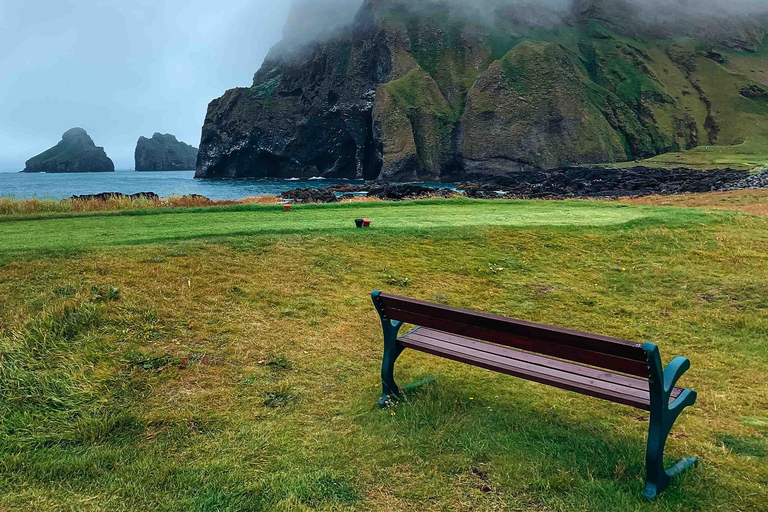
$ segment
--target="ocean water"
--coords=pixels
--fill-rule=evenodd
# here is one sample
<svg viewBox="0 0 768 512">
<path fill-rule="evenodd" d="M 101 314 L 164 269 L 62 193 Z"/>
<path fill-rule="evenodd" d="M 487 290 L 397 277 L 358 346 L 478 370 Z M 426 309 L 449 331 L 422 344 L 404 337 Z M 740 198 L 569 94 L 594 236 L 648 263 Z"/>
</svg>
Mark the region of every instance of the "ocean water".
<svg viewBox="0 0 768 512">
<path fill-rule="evenodd" d="M 264 179 L 242 180 L 194 180 L 194 171 L 152 172 L 118 171 L 114 173 L 69 174 L 23 174 L 16 172 L 0 172 L 0 197 L 13 197 L 17 199 L 47 198 L 61 200 L 75 195 L 94 194 L 105 192 L 118 192 L 126 194 L 133 194 L 141 192 L 153 192 L 162 196 L 199 194 L 215 200 L 228 200 L 268 194 L 273 195 L 296 188 L 322 188 L 337 184 L 362 184 L 362 181 L 346 180 L 303 180 L 297 181 Z M 427 184 L 431 186 L 451 188 L 451 184 Z"/>
</svg>

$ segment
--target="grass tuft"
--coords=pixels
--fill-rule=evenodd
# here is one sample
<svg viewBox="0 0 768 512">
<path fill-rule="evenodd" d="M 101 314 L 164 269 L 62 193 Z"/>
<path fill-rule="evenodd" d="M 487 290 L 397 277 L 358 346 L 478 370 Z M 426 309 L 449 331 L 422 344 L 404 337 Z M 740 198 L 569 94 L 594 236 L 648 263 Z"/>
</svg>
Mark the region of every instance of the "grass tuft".
<svg viewBox="0 0 768 512">
<path fill-rule="evenodd" d="M 289 393 L 283 392 L 269 392 L 264 394 L 263 406 L 271 408 L 282 408 L 288 405 L 295 397 Z"/>
<path fill-rule="evenodd" d="M 287 371 L 293 369 L 293 363 L 286 357 L 282 355 L 273 355 L 268 357 L 260 363 L 266 365 L 268 368 L 279 371 Z"/>
</svg>

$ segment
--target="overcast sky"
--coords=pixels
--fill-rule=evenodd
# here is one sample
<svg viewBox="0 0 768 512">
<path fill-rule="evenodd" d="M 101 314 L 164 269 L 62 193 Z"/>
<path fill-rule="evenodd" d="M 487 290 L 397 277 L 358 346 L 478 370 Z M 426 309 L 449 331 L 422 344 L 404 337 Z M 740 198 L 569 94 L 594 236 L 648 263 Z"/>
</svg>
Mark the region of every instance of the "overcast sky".
<svg viewBox="0 0 768 512">
<path fill-rule="evenodd" d="M 173 133 L 186 142 L 198 146 L 207 104 L 230 88 L 249 85 L 270 47 L 279 41 L 291 0 L 0 0 L 0 170 L 22 169 L 26 160 L 56 144 L 67 129 L 77 126 L 85 128 L 97 144 L 104 147 L 119 169 L 133 168 L 133 152 L 139 135 L 151 136 L 154 132 Z"/>
</svg>

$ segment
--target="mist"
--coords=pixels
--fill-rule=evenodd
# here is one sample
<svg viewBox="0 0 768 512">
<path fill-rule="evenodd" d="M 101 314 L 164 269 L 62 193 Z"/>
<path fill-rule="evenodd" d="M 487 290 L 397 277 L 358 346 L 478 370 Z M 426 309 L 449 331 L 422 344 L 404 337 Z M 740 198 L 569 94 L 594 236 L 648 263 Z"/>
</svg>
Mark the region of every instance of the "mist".
<svg viewBox="0 0 768 512">
<path fill-rule="evenodd" d="M 478 22 L 493 25 L 501 18 L 511 19 L 525 24 L 547 28 L 560 24 L 571 22 L 581 13 L 589 11 L 597 13 L 608 12 L 613 19 L 624 23 L 634 19 L 639 23 L 637 28 L 660 25 L 679 24 L 695 21 L 697 26 L 708 23 L 716 24 L 718 20 L 746 16 L 757 13 L 763 14 L 768 13 L 768 5 L 765 0 L 731 0 L 727 2 L 720 0 L 472 0 L 365 0 L 393 6 L 406 5 L 412 10 L 426 10 L 436 6 L 444 6 L 455 14 L 468 17 Z M 341 29 L 351 23 L 363 0 L 294 0 L 294 6 L 284 33 L 284 42 L 277 47 L 277 51 L 293 51 L 302 45 L 338 34 Z"/>
<path fill-rule="evenodd" d="M 768 12 L 768 5 L 765 0 L 730 0 L 725 2 L 721 0 L 567 0 L 479 0 L 472 2 L 461 0 L 415 0 L 409 3 L 416 5 L 423 5 L 429 3 L 450 4 L 453 9 L 467 11 L 475 10 L 492 15 L 500 8 L 513 6 L 522 14 L 526 9 L 541 8 L 561 13 L 572 13 L 590 5 L 608 4 L 618 7 L 626 17 L 635 15 L 649 22 L 660 22 L 679 21 L 684 18 L 717 17 L 723 18 Z"/>
<path fill-rule="evenodd" d="M 356 14 L 362 4 L 362 0 L 294 0 L 283 33 L 285 44 L 302 44 L 332 35 L 341 28 L 349 25 L 353 21 Z"/>
<path fill-rule="evenodd" d="M 679 0 L 675 1 L 663 0 L 632 0 L 631 2 L 639 11 L 643 17 L 649 20 L 664 21 L 684 17 L 696 17 L 711 16 L 722 17 L 741 16 L 753 13 L 764 13 L 768 11 L 768 6 L 764 0 L 730 0 L 725 2 L 721 0 Z"/>
</svg>

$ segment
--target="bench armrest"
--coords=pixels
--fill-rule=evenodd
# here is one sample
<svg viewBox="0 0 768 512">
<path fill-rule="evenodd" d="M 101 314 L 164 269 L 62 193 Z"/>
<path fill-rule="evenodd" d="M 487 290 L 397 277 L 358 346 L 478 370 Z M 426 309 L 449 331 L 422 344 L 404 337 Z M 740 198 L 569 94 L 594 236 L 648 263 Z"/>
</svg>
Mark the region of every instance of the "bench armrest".
<svg viewBox="0 0 768 512">
<path fill-rule="evenodd" d="M 686 358 L 678 356 L 673 359 L 667 366 L 664 371 L 664 389 L 665 393 L 671 392 L 674 388 L 679 380 L 683 375 L 691 366 L 690 361 Z"/>
</svg>

